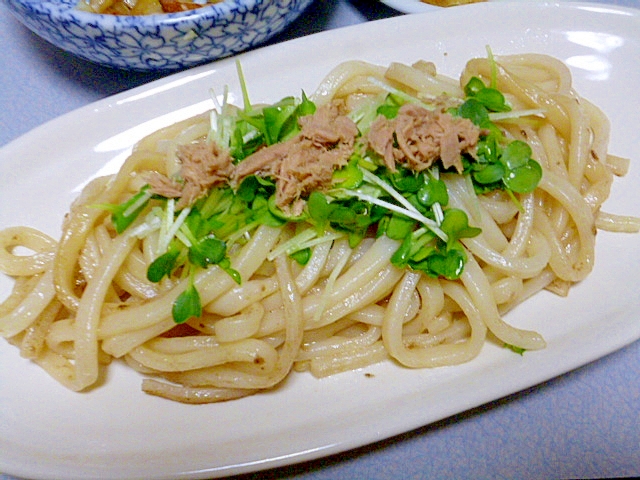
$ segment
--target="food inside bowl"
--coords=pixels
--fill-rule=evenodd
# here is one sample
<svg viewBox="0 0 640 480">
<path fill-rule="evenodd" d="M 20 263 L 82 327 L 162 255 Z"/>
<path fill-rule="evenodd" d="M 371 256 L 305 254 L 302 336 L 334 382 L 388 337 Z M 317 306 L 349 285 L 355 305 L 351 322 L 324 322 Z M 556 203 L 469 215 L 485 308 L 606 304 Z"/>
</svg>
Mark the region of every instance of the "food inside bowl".
<svg viewBox="0 0 640 480">
<path fill-rule="evenodd" d="M 78 7 L 82 10 L 95 13 L 119 15 L 141 15 L 182 12 L 202 7 L 211 4 L 220 3 L 224 0 L 80 0 Z"/>
<path fill-rule="evenodd" d="M 441 7 L 447 7 L 466 4 L 483 2 L 487 0 L 420 0 L 421 2 Z"/>
</svg>

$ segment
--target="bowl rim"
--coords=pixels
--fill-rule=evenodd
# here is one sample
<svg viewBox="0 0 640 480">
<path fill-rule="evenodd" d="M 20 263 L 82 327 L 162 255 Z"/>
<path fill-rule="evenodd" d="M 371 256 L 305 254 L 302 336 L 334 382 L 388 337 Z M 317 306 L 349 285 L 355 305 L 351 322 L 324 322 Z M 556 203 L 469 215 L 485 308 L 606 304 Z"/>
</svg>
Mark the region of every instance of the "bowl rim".
<svg viewBox="0 0 640 480">
<path fill-rule="evenodd" d="M 143 25 L 152 25 L 169 24 L 183 22 L 198 21 L 202 19 L 208 19 L 223 18 L 235 12 L 244 10 L 249 11 L 259 4 L 270 3 L 269 0 L 224 0 L 220 3 L 205 5 L 199 8 L 182 12 L 141 15 L 117 15 L 96 13 L 79 10 L 76 6 L 81 0 L 5 0 L 6 4 L 13 9 L 12 4 L 20 6 L 33 15 L 47 15 L 57 20 L 75 21 L 84 24 L 96 24 Z"/>
</svg>

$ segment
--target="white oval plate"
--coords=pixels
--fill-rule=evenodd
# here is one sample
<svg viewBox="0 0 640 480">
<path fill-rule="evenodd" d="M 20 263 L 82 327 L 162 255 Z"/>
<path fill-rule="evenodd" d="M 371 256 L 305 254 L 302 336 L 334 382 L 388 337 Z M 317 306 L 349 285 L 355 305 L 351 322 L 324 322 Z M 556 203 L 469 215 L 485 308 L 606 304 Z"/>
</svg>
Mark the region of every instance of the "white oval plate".
<svg viewBox="0 0 640 480">
<path fill-rule="evenodd" d="M 4 341 L 0 342 L 0 472 L 31 478 L 206 478 L 276 467 L 347 450 L 422 426 L 544 381 L 598 358 L 640 338 L 639 248 L 637 235 L 599 233 L 595 271 L 565 299 L 543 292 L 506 316 L 509 323 L 542 332 L 549 348 L 520 356 L 488 343 L 477 359 L 463 366 L 428 370 L 410 370 L 386 363 L 320 380 L 297 373 L 272 392 L 222 404 L 198 406 L 182 405 L 140 393 L 140 376 L 114 363 L 101 386 L 85 394 L 69 393 Z M 384 64 L 394 61 L 432 60 L 444 74 L 458 76 L 468 58 L 485 55 L 485 44 L 496 54 L 535 52 L 553 54 L 571 65 L 577 90 L 605 110 L 612 122 L 611 150 L 615 155 L 637 157 L 640 134 L 638 50 L 640 43 L 640 11 L 585 4 L 484 3 L 420 15 L 410 15 L 322 33 L 240 56 L 253 101 L 261 102 L 312 91 L 327 72 L 341 60 L 358 58 Z M 0 149 L 0 227 L 27 223 L 57 236 L 64 212 L 85 181 L 95 174 L 113 171 L 141 135 L 210 107 L 209 88 L 227 85 L 239 96 L 233 58 L 183 72 L 82 108 L 37 129 Z M 618 180 L 605 210 L 640 216 L 640 166 L 634 163 L 628 177 Z M 0 276 L 0 297 L 6 297 L 12 282 Z M 321 50 L 325 53 L 309 62 L 309 52 Z"/>
</svg>

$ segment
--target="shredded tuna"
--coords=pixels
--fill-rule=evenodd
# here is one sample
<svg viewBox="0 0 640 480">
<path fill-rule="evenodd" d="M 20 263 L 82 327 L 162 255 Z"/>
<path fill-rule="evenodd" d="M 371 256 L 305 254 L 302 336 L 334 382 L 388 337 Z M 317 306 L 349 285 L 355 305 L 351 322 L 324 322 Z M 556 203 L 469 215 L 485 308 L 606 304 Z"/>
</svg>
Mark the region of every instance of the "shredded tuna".
<svg viewBox="0 0 640 480">
<path fill-rule="evenodd" d="M 397 117 L 390 119 L 381 116 L 373 123 L 367 138 L 371 149 L 383 157 L 385 165 L 394 172 L 397 164 L 403 164 L 415 171 L 423 171 L 440 159 L 445 170 L 453 166 L 460 173 L 463 169 L 461 153 L 473 153 L 481 131 L 470 120 L 453 116 L 443 111 L 431 111 L 413 104 L 406 104 L 400 108 Z"/>
<path fill-rule="evenodd" d="M 285 211 L 294 214 L 299 214 L 305 205 L 302 197 L 314 190 L 326 189 L 331 183 L 333 171 L 346 165 L 353 151 L 353 147 L 358 130 L 354 122 L 339 113 L 339 106 L 335 104 L 319 108 L 315 114 L 299 118 L 300 133 L 288 141 L 261 149 L 240 163 L 236 168 L 234 179 L 238 184 L 247 176 L 254 174 L 261 176 L 271 176 L 277 180 L 276 194 L 276 204 Z"/>
<path fill-rule="evenodd" d="M 190 205 L 208 192 L 211 187 L 227 182 L 233 173 L 233 166 L 231 156 L 214 142 L 201 141 L 180 146 L 177 151 L 177 156 L 181 164 L 181 168 L 178 175 L 179 179 L 173 179 L 155 172 L 146 177 L 153 193 L 170 198 L 180 198 L 175 208 L 180 209 Z"/>
<path fill-rule="evenodd" d="M 276 179 L 276 205 L 290 214 L 296 215 L 302 212 L 305 203 L 304 198 L 314 190 L 325 190 L 331 186 L 333 171 L 346 165 L 353 151 L 358 129 L 353 121 L 341 113 L 341 104 L 335 103 L 319 108 L 314 114 L 299 118 L 300 133 L 288 141 L 260 149 L 234 167 L 230 154 L 212 142 L 202 141 L 179 147 L 177 155 L 182 165 L 176 179 L 154 172 L 147 177 L 153 193 L 169 198 L 179 198 L 177 209 L 190 205 L 216 185 L 227 182 L 237 185 L 250 174 Z M 381 116 L 374 122 L 368 135 L 369 147 L 382 156 L 387 167 L 394 172 L 398 163 L 416 171 L 423 171 L 439 160 L 445 168 L 453 167 L 462 172 L 461 153 L 472 153 L 481 132 L 470 120 L 454 117 L 440 110 L 433 112 L 419 106 L 408 104 L 401 107 L 396 118 L 390 120 Z"/>
</svg>

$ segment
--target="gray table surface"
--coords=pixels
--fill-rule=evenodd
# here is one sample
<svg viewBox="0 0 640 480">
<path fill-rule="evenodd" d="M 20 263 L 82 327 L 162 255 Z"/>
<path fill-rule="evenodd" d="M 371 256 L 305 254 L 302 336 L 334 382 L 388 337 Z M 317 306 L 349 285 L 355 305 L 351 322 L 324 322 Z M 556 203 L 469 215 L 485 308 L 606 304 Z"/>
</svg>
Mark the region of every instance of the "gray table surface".
<svg viewBox="0 0 640 480">
<path fill-rule="evenodd" d="M 449 478 L 456 479 L 523 478 L 532 479 L 621 477 L 640 476 L 640 342 L 635 342 L 622 350 L 548 382 L 428 426 L 349 452 L 310 462 L 237 478 L 332 479 Z M 103 68 L 75 58 L 42 41 L 21 25 L 0 4 L 0 146 L 53 118 L 107 96 L 158 79 L 163 74 L 122 72 Z M 304 16 L 273 42 L 282 41 L 322 30 L 335 29 L 400 14 L 374 0 L 321 0 L 316 2 Z M 640 0 L 617 0 L 604 2 L 640 8 Z M 8 475 L 0 473 L 0 480 L 15 480 Z"/>
</svg>

